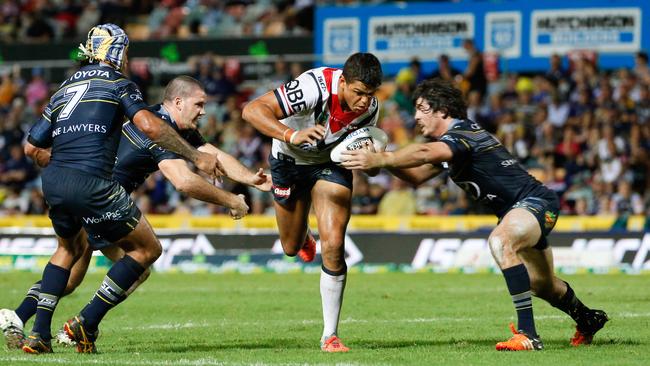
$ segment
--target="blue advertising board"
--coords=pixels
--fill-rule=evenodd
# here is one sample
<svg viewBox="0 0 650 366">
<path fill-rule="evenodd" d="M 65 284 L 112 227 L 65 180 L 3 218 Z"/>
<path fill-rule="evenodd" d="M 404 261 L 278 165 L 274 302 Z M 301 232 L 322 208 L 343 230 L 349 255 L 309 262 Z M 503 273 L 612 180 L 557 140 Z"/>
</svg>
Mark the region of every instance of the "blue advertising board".
<svg viewBox="0 0 650 366">
<path fill-rule="evenodd" d="M 582 0 L 568 1 L 550 0 L 534 2 L 520 0 L 498 1 L 465 0 L 458 3 L 400 3 L 381 5 L 319 7 L 316 12 L 315 49 L 322 65 L 340 66 L 351 53 L 361 51 L 374 53 L 382 62 L 385 72 L 393 74 L 416 56 L 427 71 L 433 68 L 440 54 L 447 54 L 455 67 L 463 68 L 467 61 L 467 54 L 462 47 L 462 40 L 472 38 L 480 50 L 498 54 L 502 69 L 513 71 L 532 71 L 548 69 L 548 58 L 555 53 L 563 55 L 576 50 L 597 51 L 599 67 L 608 69 L 633 66 L 635 52 L 650 49 L 650 21 L 643 22 L 643 16 L 650 14 L 650 0 Z"/>
</svg>

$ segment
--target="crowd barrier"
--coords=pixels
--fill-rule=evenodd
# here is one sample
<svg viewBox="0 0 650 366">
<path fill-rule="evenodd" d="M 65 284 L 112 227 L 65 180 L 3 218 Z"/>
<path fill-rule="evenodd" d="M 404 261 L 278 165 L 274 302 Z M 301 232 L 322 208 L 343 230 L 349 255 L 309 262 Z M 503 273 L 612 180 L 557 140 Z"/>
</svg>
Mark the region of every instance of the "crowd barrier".
<svg viewBox="0 0 650 366">
<path fill-rule="evenodd" d="M 493 216 L 405 217 L 355 216 L 351 219 L 346 239 L 346 260 L 351 272 L 376 272 L 395 271 L 412 272 L 429 271 L 498 272 L 487 246 L 487 236 L 497 222 Z M 160 259 L 153 265 L 157 271 L 209 272 L 220 273 L 227 272 L 252 273 L 259 272 L 316 272 L 320 270 L 320 256 L 311 264 L 283 255 L 274 216 L 251 216 L 235 221 L 226 216 L 199 217 L 149 215 L 149 219 L 155 227 L 164 250 Z M 554 252 L 556 268 L 561 272 L 630 273 L 650 273 L 650 235 L 642 231 L 645 217 L 631 217 L 626 231 L 610 231 L 615 217 L 561 217 L 556 229 L 548 238 Z M 48 218 L 43 216 L 21 216 L 0 218 L 0 271 L 19 270 L 41 271 L 57 244 Z M 102 269 L 110 264 L 98 251 L 91 262 L 91 270 Z M 312 216 L 309 225 L 316 231 L 316 222 Z"/>
</svg>

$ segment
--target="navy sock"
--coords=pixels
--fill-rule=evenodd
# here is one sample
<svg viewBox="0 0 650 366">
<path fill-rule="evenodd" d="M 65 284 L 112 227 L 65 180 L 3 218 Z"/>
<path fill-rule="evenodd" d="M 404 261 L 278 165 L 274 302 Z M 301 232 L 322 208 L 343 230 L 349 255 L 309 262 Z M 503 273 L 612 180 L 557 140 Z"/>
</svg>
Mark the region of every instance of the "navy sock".
<svg viewBox="0 0 650 366">
<path fill-rule="evenodd" d="M 559 299 L 555 302 L 551 302 L 551 305 L 561 310 L 572 317 L 579 325 L 583 319 L 583 315 L 591 309 L 587 307 L 578 299 L 573 290 L 567 282 L 564 283 L 567 285 L 567 290 L 565 294 Z"/>
<path fill-rule="evenodd" d="M 526 267 L 522 264 L 505 269 L 502 271 L 510 294 L 516 310 L 518 318 L 518 330 L 526 332 L 530 337 L 538 337 L 535 327 L 533 313 L 532 300 L 530 284 L 530 279 Z"/>
<path fill-rule="evenodd" d="M 51 333 L 51 321 L 53 313 L 58 303 L 58 299 L 62 296 L 66 287 L 70 274 L 70 270 L 48 263 L 44 269 L 34 325 L 33 332 L 37 332 L 45 340 L 49 340 L 52 338 Z"/>
<path fill-rule="evenodd" d="M 21 304 L 16 308 L 15 312 L 24 324 L 36 313 L 39 297 L 41 289 L 41 279 L 31 286 Z"/>
<path fill-rule="evenodd" d="M 105 277 L 102 284 L 91 300 L 80 313 L 84 320 L 84 325 L 88 332 L 92 333 L 96 331 L 99 324 L 108 311 L 126 298 L 126 292 L 139 278 L 146 269 L 130 256 L 126 255 L 113 265 Z"/>
</svg>

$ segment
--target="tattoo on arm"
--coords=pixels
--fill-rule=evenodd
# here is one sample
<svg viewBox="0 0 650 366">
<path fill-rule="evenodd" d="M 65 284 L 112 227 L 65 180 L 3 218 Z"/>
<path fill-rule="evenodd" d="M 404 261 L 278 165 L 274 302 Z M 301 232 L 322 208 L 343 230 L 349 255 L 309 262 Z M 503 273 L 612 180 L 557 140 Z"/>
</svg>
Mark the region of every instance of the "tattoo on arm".
<svg viewBox="0 0 650 366">
<path fill-rule="evenodd" d="M 193 163 L 196 159 L 199 152 L 184 139 L 171 127 L 165 123 L 161 123 L 160 126 L 161 131 L 159 137 L 154 142 L 163 148 L 180 155 Z"/>
</svg>

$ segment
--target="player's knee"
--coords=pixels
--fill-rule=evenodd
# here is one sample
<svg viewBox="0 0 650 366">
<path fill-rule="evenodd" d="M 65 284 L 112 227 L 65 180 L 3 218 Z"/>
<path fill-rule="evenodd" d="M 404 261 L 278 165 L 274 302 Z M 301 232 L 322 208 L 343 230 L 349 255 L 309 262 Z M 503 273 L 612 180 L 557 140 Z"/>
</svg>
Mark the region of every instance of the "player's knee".
<svg viewBox="0 0 650 366">
<path fill-rule="evenodd" d="M 296 256 L 299 251 L 302 247 L 303 243 L 298 243 L 297 241 L 290 239 L 281 239 L 282 248 L 286 256 L 292 257 Z"/>
<path fill-rule="evenodd" d="M 282 245 L 282 251 L 283 249 L 285 255 L 289 257 L 294 257 L 299 254 L 297 253 L 300 251 L 300 247 L 301 246 L 292 244 L 288 245 L 284 245 L 284 242 Z"/>
<path fill-rule="evenodd" d="M 155 243 L 155 245 L 153 245 L 148 249 L 147 253 L 151 263 L 155 262 L 162 254 L 162 247 L 159 241 L 156 238 Z"/>
<path fill-rule="evenodd" d="M 156 239 L 148 244 L 137 249 L 132 257 L 142 264 L 148 266 L 155 262 L 162 254 L 162 247 L 159 241 Z"/>
<path fill-rule="evenodd" d="M 64 290 L 63 296 L 66 296 L 74 292 L 78 286 L 78 283 L 74 283 L 68 282 L 65 289 Z"/>
<path fill-rule="evenodd" d="M 497 261 L 500 261 L 504 256 L 504 242 L 500 236 L 498 235 L 491 235 L 488 239 L 488 245 L 490 249 L 491 252 Z"/>
</svg>

